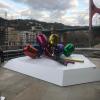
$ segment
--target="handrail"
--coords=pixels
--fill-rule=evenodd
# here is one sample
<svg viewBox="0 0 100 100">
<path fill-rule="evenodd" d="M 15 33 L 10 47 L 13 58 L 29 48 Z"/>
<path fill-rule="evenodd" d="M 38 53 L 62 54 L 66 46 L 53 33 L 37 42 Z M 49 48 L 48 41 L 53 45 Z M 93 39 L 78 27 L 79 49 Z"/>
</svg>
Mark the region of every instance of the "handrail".
<svg viewBox="0 0 100 100">
<path fill-rule="evenodd" d="M 5 60 L 6 60 L 17 57 L 24 56 L 23 49 L 19 49 L 15 50 L 7 50 L 3 51 Z M 100 51 L 100 48 L 75 48 L 75 52 L 79 52 L 83 54 L 87 53 L 85 54 L 90 55 L 90 53 L 93 53 L 97 51 L 97 52 Z"/>
<path fill-rule="evenodd" d="M 2 51 L 5 53 L 16 52 L 20 52 L 24 50 L 22 49 L 19 49 L 15 50 L 8 50 Z"/>
<path fill-rule="evenodd" d="M 23 50 L 24 49 L 18 49 L 16 50 L 7 50 L 3 51 L 4 55 L 4 59 L 7 60 L 17 57 L 22 56 L 24 55 Z"/>
<path fill-rule="evenodd" d="M 87 51 L 85 50 L 90 51 L 100 51 L 100 48 L 75 48 L 75 50 L 82 50 Z"/>
</svg>

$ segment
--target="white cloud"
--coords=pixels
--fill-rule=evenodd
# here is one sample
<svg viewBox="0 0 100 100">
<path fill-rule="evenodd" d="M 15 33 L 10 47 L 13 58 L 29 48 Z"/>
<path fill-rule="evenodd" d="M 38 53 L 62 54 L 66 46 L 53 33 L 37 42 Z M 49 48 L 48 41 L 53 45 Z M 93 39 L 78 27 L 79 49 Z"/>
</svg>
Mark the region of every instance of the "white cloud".
<svg viewBox="0 0 100 100">
<path fill-rule="evenodd" d="M 100 26 L 100 14 L 95 14 L 93 17 L 93 25 L 95 25 Z"/>
<path fill-rule="evenodd" d="M 66 15 L 68 10 L 68 9 L 75 8 L 77 7 L 78 3 L 78 1 L 76 0 L 61 0 L 63 1 L 59 0 L 43 0 L 45 1 L 39 0 L 15 0 L 21 2 L 28 4 L 30 8 L 22 11 L 19 13 L 23 16 L 28 16 L 26 17 L 30 16 L 32 18 L 37 19 L 42 21 L 53 22 L 59 22 L 64 23 L 64 20 L 62 20 L 62 17 Z"/>
<path fill-rule="evenodd" d="M 62 0 L 63 1 L 59 0 L 15 0 L 13 1 L 22 2 L 28 5 L 34 9 L 45 10 L 50 10 L 48 11 L 52 10 L 50 11 L 55 10 L 60 10 L 58 11 L 63 10 L 64 10 L 71 7 L 73 5 L 71 5 L 73 1 L 74 1 L 74 2 L 78 0 Z M 74 5 L 77 3 L 72 4 Z"/>
<path fill-rule="evenodd" d="M 100 8 L 100 0 L 93 0 L 95 5 L 99 8 Z"/>
<path fill-rule="evenodd" d="M 1 3 L 0 1 L 0 8 L 10 8 L 10 6 L 4 3 Z"/>
<path fill-rule="evenodd" d="M 78 7 L 79 5 L 79 0 L 61 0 L 63 1 L 59 0 L 42 0 L 44 1 L 40 0 L 16 0 L 17 2 L 21 2 L 28 5 L 30 8 L 26 10 L 21 12 L 22 17 L 23 16 L 28 16 L 26 17 L 30 16 L 32 18 L 37 19 L 41 21 L 52 22 L 58 22 L 63 23 L 67 25 L 81 25 L 81 22 L 83 26 L 83 22 L 81 20 L 82 18 L 84 22 L 85 20 L 84 25 L 86 25 L 86 24 L 88 25 L 86 17 L 85 16 L 85 15 L 87 16 L 86 14 L 83 16 L 82 14 L 81 16 L 81 13 L 85 13 L 85 10 L 84 12 L 81 12 Z M 70 16 L 67 14 L 69 10 L 70 14 Z M 87 12 L 88 11 L 87 9 L 86 13 Z"/>
<path fill-rule="evenodd" d="M 71 0 L 70 3 L 70 4 L 72 7 L 73 8 L 77 8 L 77 7 L 79 4 L 78 0 Z"/>
<path fill-rule="evenodd" d="M 11 1 L 10 3 L 5 1 L 0 0 L 0 4 L 4 4 L 1 6 L 3 10 L 4 8 L 8 9 L 8 18 L 31 18 L 42 21 L 51 22 L 58 22 L 63 23 L 67 25 L 88 25 L 88 21 L 89 17 L 88 15 L 89 11 L 88 8 L 89 10 L 89 0 L 8 0 Z M 95 0 L 97 5 L 98 2 L 100 5 L 99 0 Z M 20 9 L 18 5 L 19 4 L 23 6 Z M 82 6 L 82 7 L 80 6 L 81 4 Z"/>
</svg>

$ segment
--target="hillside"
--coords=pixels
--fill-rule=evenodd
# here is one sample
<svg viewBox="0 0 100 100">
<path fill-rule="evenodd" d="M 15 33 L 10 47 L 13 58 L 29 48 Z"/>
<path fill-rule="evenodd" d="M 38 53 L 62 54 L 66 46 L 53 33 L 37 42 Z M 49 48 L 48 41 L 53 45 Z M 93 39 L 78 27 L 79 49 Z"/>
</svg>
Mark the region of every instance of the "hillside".
<svg viewBox="0 0 100 100">
<path fill-rule="evenodd" d="M 17 30 L 30 30 L 32 26 L 37 26 L 41 25 L 44 29 L 50 30 L 52 27 L 56 29 L 60 29 L 73 28 L 79 28 L 79 26 L 73 26 L 63 25 L 65 24 L 54 22 L 56 23 L 50 23 L 39 21 L 32 19 L 20 19 L 10 20 L 6 20 L 2 18 L 0 18 L 0 24 L 1 22 L 4 23 L 3 26 L 5 24 L 4 21 L 8 22 L 6 23 L 8 27 L 13 27 Z"/>
<path fill-rule="evenodd" d="M 37 26 L 41 25 L 44 29 L 52 29 L 50 28 L 55 27 L 57 29 L 64 29 L 72 26 L 67 26 L 61 23 L 51 23 L 43 22 L 35 20 L 30 20 L 24 19 L 26 20 L 19 19 L 15 19 L 17 20 L 9 20 L 9 26 L 14 27 L 18 30 L 27 30 L 31 29 L 32 26 Z"/>
</svg>

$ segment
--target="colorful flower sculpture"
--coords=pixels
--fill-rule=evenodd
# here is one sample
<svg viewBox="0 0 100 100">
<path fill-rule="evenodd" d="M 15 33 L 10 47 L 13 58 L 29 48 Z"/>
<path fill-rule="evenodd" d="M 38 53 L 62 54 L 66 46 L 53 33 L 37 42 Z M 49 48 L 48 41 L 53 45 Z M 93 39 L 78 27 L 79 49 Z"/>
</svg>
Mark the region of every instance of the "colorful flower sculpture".
<svg viewBox="0 0 100 100">
<path fill-rule="evenodd" d="M 75 60 L 71 59 L 65 59 L 68 57 L 73 53 L 74 49 L 74 45 L 70 43 L 64 46 L 64 45 L 59 43 L 59 36 L 56 34 L 51 34 L 48 40 L 47 37 L 43 34 L 41 33 L 36 36 L 36 40 L 37 42 L 32 45 L 29 45 L 24 48 L 24 50 L 23 50 L 25 55 L 30 57 L 33 58 L 39 57 L 43 55 L 44 55 L 61 63 L 65 65 L 68 65 L 66 64 L 70 63 L 74 64 L 75 62 Z M 63 55 L 65 56 L 62 56 Z"/>
</svg>

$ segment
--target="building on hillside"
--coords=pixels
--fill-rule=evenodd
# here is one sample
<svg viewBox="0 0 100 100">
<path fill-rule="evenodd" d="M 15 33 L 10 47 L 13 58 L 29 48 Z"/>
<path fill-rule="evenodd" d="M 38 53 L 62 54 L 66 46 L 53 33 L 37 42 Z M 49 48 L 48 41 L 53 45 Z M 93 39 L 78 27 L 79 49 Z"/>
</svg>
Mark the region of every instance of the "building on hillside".
<svg viewBox="0 0 100 100">
<path fill-rule="evenodd" d="M 0 19 L 0 46 L 4 46 L 5 44 L 7 31 L 7 21 L 5 19 L 1 18 Z"/>
<path fill-rule="evenodd" d="M 14 29 L 16 28 L 10 27 L 8 27 L 8 34 L 6 42 L 6 45 L 7 49 L 18 49 L 20 45 L 20 38 L 18 32 Z"/>
<path fill-rule="evenodd" d="M 27 44 L 33 44 L 35 41 L 35 34 L 33 32 L 29 31 L 21 31 L 20 33 L 19 31 L 20 40 L 20 44 L 24 46 Z"/>
<path fill-rule="evenodd" d="M 42 31 L 43 30 L 44 30 L 43 26 L 40 24 L 35 25 L 37 26 L 32 26 L 32 28 L 31 28 L 33 32 L 38 33 Z"/>
</svg>

